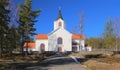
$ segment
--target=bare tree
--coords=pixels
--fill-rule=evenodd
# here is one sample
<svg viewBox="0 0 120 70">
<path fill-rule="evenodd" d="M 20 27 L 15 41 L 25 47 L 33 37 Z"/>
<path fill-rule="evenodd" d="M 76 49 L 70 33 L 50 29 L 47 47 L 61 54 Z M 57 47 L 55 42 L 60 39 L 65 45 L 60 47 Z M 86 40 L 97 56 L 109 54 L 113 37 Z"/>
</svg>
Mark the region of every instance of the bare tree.
<svg viewBox="0 0 120 70">
<path fill-rule="evenodd" d="M 75 34 L 83 34 L 84 21 L 84 12 L 82 10 L 79 14 L 79 23 L 74 25 L 72 31 L 71 32 Z"/>
<path fill-rule="evenodd" d="M 83 11 L 79 13 L 81 14 L 79 15 L 80 17 L 80 34 L 83 34 L 83 30 L 84 22 L 84 12 Z"/>
<path fill-rule="evenodd" d="M 81 51 L 84 47 L 81 45 L 81 39 L 82 37 L 81 36 L 83 33 L 84 21 L 84 13 L 85 12 L 81 11 L 79 16 L 80 18 L 80 28 L 79 26 L 80 30 L 79 28 L 80 33 L 80 37 L 79 44 L 80 42 L 79 47 Z"/>
<path fill-rule="evenodd" d="M 79 28 L 80 29 L 78 24 L 75 24 L 73 27 L 72 31 L 71 32 L 71 33 L 76 34 L 80 33 L 79 32 Z"/>
<path fill-rule="evenodd" d="M 114 20 L 114 26 L 115 38 L 115 51 L 118 51 L 118 44 L 119 32 L 120 28 L 119 28 L 120 26 L 120 22 L 118 18 L 116 17 Z"/>
<path fill-rule="evenodd" d="M 79 24 L 75 24 L 73 27 L 72 31 L 70 31 L 74 34 L 79 34 L 81 36 L 83 35 L 83 31 L 84 23 L 84 11 L 81 11 L 78 16 L 79 16 Z M 83 46 L 81 45 L 81 41 L 82 39 L 81 38 L 83 37 L 80 37 L 79 44 L 79 50 L 82 50 Z"/>
</svg>

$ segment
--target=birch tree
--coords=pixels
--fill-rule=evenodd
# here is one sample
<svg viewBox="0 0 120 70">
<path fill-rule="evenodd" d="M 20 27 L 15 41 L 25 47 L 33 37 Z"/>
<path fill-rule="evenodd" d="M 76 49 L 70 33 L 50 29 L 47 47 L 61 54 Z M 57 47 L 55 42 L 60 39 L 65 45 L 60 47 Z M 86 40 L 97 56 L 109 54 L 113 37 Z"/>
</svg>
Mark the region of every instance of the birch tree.
<svg viewBox="0 0 120 70">
<path fill-rule="evenodd" d="M 115 18 L 114 21 L 114 27 L 115 39 L 115 51 L 118 51 L 118 41 L 120 30 L 119 32 L 120 28 L 120 22 L 118 18 Z"/>
</svg>

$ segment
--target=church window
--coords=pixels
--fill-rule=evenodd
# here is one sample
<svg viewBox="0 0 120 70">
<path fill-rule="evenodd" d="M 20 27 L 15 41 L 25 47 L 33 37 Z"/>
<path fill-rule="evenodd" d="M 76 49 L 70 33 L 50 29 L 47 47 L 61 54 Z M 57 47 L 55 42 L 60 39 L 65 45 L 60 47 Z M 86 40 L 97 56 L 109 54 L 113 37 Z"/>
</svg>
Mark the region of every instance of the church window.
<svg viewBox="0 0 120 70">
<path fill-rule="evenodd" d="M 58 45 L 59 44 L 60 44 L 64 43 L 62 42 L 62 38 L 60 36 L 57 40 Z"/>
</svg>

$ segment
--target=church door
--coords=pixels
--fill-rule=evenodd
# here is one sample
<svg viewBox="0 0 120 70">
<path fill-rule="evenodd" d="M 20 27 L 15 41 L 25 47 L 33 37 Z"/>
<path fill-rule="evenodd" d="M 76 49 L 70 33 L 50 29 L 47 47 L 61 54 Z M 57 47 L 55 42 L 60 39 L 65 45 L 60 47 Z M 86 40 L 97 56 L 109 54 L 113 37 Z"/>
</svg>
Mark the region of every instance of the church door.
<svg viewBox="0 0 120 70">
<path fill-rule="evenodd" d="M 60 36 L 57 40 L 58 48 L 58 52 L 62 52 L 62 47 L 63 41 L 61 37 Z"/>
<path fill-rule="evenodd" d="M 62 47 L 58 47 L 58 52 L 62 52 Z"/>
</svg>

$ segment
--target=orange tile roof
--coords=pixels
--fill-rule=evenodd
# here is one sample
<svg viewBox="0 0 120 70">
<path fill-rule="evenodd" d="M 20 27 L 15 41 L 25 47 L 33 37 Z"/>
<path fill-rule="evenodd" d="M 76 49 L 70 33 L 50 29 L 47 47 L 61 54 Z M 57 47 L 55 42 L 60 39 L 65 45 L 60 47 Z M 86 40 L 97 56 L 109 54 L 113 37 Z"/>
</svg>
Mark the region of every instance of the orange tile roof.
<svg viewBox="0 0 120 70">
<path fill-rule="evenodd" d="M 72 39 L 80 39 L 80 38 L 84 40 L 85 40 L 85 36 L 82 34 L 73 34 L 72 37 Z"/>
<path fill-rule="evenodd" d="M 35 43 L 28 43 L 28 48 L 35 48 Z M 27 43 L 24 43 L 24 46 L 22 47 L 26 48 L 27 47 Z"/>
<path fill-rule="evenodd" d="M 36 39 L 48 39 L 48 35 L 46 34 L 37 34 L 36 37 Z"/>
</svg>

